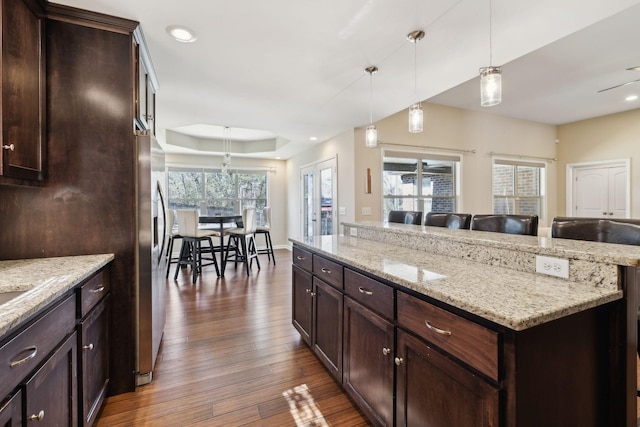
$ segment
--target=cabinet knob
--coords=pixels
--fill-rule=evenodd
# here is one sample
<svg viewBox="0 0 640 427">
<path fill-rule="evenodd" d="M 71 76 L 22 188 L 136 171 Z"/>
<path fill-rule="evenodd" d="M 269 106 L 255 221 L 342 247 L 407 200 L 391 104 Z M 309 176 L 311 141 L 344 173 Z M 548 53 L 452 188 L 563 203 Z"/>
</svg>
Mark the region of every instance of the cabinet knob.
<svg viewBox="0 0 640 427">
<path fill-rule="evenodd" d="M 91 343 L 82 347 L 84 348 L 82 349 L 87 350 L 93 350 L 94 348 L 94 347 L 93 343 Z"/>
<path fill-rule="evenodd" d="M 315 292 L 309 292 L 309 293 L 311 297 L 314 297 L 318 294 Z"/>
<path fill-rule="evenodd" d="M 29 417 L 29 420 L 36 421 L 40 421 L 44 419 L 45 414 L 44 410 L 40 410 L 38 414 L 34 414 Z"/>
<path fill-rule="evenodd" d="M 3 149 L 13 151 L 15 151 L 15 146 L 13 143 L 9 145 L 3 145 Z"/>
<path fill-rule="evenodd" d="M 390 354 L 391 352 L 392 351 L 388 348 L 383 348 L 382 351 L 383 355 L 385 355 L 385 356 Z"/>
<path fill-rule="evenodd" d="M 394 361 L 397 366 L 399 366 L 404 363 L 404 362 L 403 358 L 397 357 L 395 357 Z"/>
</svg>

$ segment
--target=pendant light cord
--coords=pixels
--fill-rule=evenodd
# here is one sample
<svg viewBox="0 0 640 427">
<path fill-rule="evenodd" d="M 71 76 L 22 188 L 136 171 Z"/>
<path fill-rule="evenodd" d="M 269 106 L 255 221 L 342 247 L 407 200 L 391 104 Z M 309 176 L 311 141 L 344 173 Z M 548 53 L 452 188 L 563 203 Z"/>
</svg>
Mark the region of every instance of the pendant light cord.
<svg viewBox="0 0 640 427">
<path fill-rule="evenodd" d="M 492 64 L 492 0 L 489 0 L 489 54 L 490 52 L 489 65 L 491 68 Z"/>
<path fill-rule="evenodd" d="M 373 72 L 368 73 L 370 74 L 370 124 L 374 123 L 373 122 L 372 119 L 372 115 L 373 95 Z"/>
</svg>

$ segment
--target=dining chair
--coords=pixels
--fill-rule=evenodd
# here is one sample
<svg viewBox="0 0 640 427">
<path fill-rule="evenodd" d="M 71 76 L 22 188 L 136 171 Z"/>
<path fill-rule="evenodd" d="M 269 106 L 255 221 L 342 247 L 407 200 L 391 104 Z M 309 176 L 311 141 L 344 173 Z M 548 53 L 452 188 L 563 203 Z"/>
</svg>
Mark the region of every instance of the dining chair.
<svg viewBox="0 0 640 427">
<path fill-rule="evenodd" d="M 388 222 L 397 223 L 412 224 L 417 225 L 421 225 L 422 221 L 422 211 L 401 211 L 391 210 L 388 215 Z"/>
<path fill-rule="evenodd" d="M 274 254 L 272 242 L 270 233 L 271 219 L 271 210 L 270 206 L 265 206 L 263 211 L 265 222 L 262 226 L 256 226 L 255 234 L 263 234 L 265 237 L 265 242 L 266 248 L 258 250 L 258 254 L 267 254 L 269 261 L 273 260 L 273 264 L 276 265 L 275 254 Z"/>
<path fill-rule="evenodd" d="M 167 220 L 166 224 L 167 234 L 167 247 L 165 257 L 167 263 L 166 278 L 169 278 L 170 268 L 172 263 L 177 263 L 179 259 L 179 256 L 174 256 L 173 253 L 174 241 L 177 239 L 182 239 L 175 224 L 175 211 L 170 208 L 167 212 Z"/>
<path fill-rule="evenodd" d="M 242 213 L 242 225 L 237 228 L 226 230 L 225 233 L 229 237 L 226 248 L 222 268 L 222 276 L 224 276 L 226 266 L 230 259 L 234 262 L 235 268 L 239 262 L 245 264 L 247 276 L 249 275 L 253 260 L 255 259 L 259 270 L 260 266 L 255 240 L 256 222 L 256 212 L 254 207 L 245 207 Z"/>
<path fill-rule="evenodd" d="M 424 224 L 426 226 L 446 227 L 452 229 L 470 229 L 472 214 L 448 213 L 438 213 L 428 212 L 425 217 Z"/>
<path fill-rule="evenodd" d="M 199 221 L 199 213 L 195 210 L 177 210 L 178 228 L 178 233 L 183 239 L 179 258 L 174 276 L 174 280 L 176 280 L 181 267 L 190 265 L 192 269 L 192 282 L 195 283 L 197 275 L 201 273 L 202 267 L 214 264 L 217 276 L 220 277 L 220 272 L 213 245 L 212 237 L 219 236 L 219 232 L 211 229 L 201 229 L 198 227 Z M 203 242 L 209 243 L 207 248 L 202 246 Z M 210 261 L 204 264 L 203 261 Z"/>
<path fill-rule="evenodd" d="M 538 215 L 489 214 L 474 215 L 471 224 L 471 230 L 496 232 L 510 234 L 515 234 L 537 236 L 538 230 Z"/>
</svg>

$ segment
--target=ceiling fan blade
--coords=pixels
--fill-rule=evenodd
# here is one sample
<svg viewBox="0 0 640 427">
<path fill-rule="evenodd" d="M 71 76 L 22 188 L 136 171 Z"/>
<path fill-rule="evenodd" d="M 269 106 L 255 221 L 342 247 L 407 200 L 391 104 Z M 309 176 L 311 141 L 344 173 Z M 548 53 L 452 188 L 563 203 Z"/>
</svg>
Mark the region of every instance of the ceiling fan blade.
<svg viewBox="0 0 640 427">
<path fill-rule="evenodd" d="M 610 90 L 620 87 L 635 83 L 640 82 L 640 79 L 636 79 L 636 80 L 631 81 L 613 86 L 605 89 L 599 90 L 598 89 L 598 93 L 599 93 Z"/>
<path fill-rule="evenodd" d="M 640 66 L 636 66 L 628 68 L 625 70 L 632 71 L 640 71 Z"/>
</svg>

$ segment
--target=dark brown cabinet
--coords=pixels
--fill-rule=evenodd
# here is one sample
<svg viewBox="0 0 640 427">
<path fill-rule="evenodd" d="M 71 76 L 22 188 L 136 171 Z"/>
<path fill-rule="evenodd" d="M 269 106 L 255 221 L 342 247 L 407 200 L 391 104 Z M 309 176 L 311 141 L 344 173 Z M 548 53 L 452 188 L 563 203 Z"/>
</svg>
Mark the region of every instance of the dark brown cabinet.
<svg viewBox="0 0 640 427">
<path fill-rule="evenodd" d="M 320 360 L 331 374 L 340 382 L 342 378 L 342 337 L 343 327 L 342 323 L 343 303 L 343 294 L 335 288 L 314 276 L 313 281 L 314 286 L 312 295 L 313 299 L 312 328 L 313 328 L 312 339 L 312 348 Z"/>
<path fill-rule="evenodd" d="M 136 73 L 135 102 L 135 110 L 136 114 L 134 126 L 138 130 L 146 130 L 155 135 L 156 131 L 156 93 L 158 88 L 158 84 L 155 78 L 155 72 L 149 55 L 145 48 L 146 44 L 143 34 L 138 27 L 133 33 L 134 51 L 134 61 Z"/>
<path fill-rule="evenodd" d="M 344 307 L 344 366 L 343 385 L 347 392 L 375 425 L 382 426 L 393 426 L 393 406 L 394 384 L 393 380 L 394 366 L 394 324 L 380 316 L 346 296 Z"/>
<path fill-rule="evenodd" d="M 309 345 L 311 345 L 312 323 L 312 293 L 313 289 L 312 274 L 299 267 L 294 264 L 292 268 L 292 321 L 293 325 L 301 335 L 302 339 Z"/>
<path fill-rule="evenodd" d="M 397 393 L 396 426 L 411 426 L 426 425 L 436 427 L 458 426 L 463 427 L 495 427 L 499 425 L 499 391 L 482 379 L 452 361 L 446 356 L 400 328 L 397 333 L 398 343 L 395 360 L 397 367 Z"/>
<path fill-rule="evenodd" d="M 25 384 L 25 407 L 26 421 L 41 421 L 43 425 L 60 426 L 78 426 L 77 411 L 77 337 L 74 331 L 33 375 Z"/>
<path fill-rule="evenodd" d="M 23 180 L 36 181 L 44 179 L 46 150 L 45 137 L 45 90 L 46 84 L 44 46 L 44 25 L 43 12 L 37 0 L 2 0 L 1 6 L 2 24 L 2 52 L 0 70 L 2 95 L 0 107 L 1 130 L 0 137 L 0 184 L 25 184 Z"/>
<path fill-rule="evenodd" d="M 16 393 L 9 397 L 0 404 L 0 426 L 7 427 L 22 426 L 22 393 L 19 389 Z"/>
</svg>

